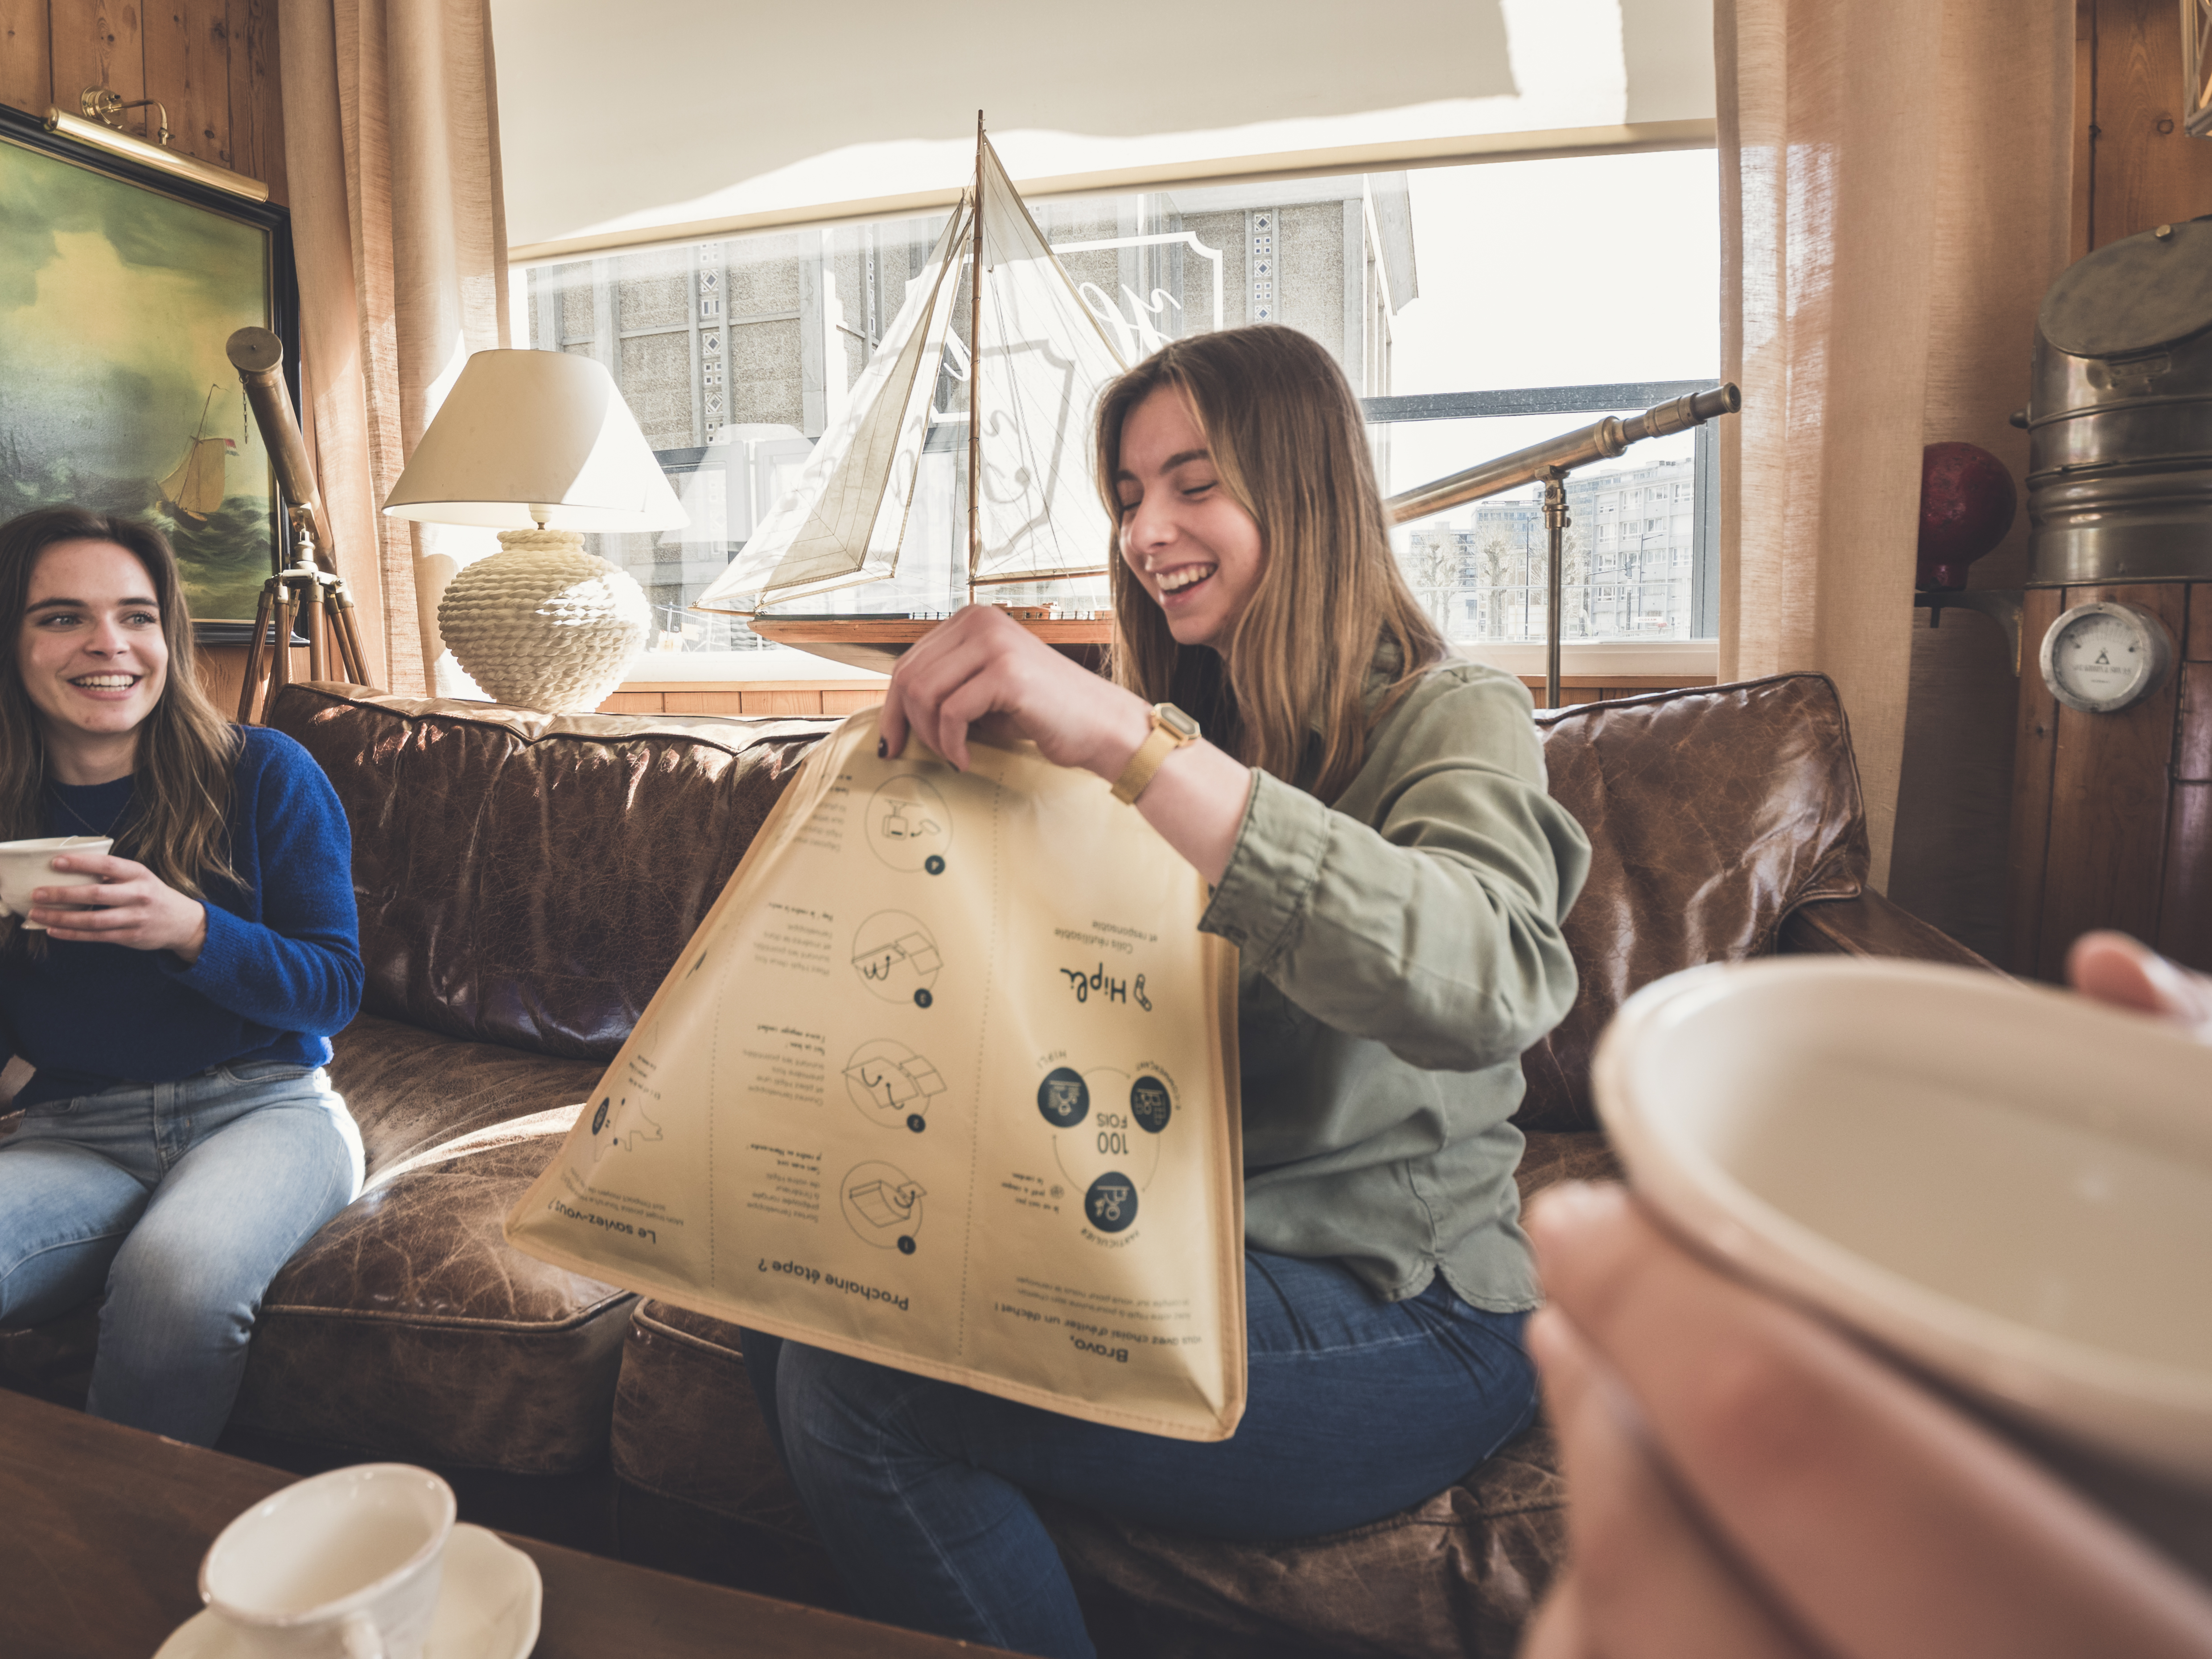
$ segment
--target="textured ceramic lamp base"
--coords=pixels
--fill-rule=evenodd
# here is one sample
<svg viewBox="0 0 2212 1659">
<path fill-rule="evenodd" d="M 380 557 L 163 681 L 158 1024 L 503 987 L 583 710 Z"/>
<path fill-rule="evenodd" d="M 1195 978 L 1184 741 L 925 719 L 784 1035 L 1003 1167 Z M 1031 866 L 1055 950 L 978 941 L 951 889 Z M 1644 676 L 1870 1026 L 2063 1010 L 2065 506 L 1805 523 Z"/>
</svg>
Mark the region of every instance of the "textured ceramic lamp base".
<svg viewBox="0 0 2212 1659">
<path fill-rule="evenodd" d="M 647 643 L 651 624 L 647 599 L 635 580 L 613 564 L 583 552 L 580 532 L 534 530 L 501 532 L 501 552 L 471 565 L 456 576 L 439 603 L 441 635 L 461 666 L 486 694 L 500 703 L 558 714 L 591 713 L 617 687 Z"/>
</svg>

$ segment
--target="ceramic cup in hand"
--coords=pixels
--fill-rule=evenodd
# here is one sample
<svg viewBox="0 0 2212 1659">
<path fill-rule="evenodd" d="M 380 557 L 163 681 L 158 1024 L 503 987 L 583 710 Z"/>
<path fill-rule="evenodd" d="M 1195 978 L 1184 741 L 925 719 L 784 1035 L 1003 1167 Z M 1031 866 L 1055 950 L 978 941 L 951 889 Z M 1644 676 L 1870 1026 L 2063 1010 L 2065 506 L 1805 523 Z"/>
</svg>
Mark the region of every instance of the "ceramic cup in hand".
<svg viewBox="0 0 2212 1659">
<path fill-rule="evenodd" d="M 1638 1194 L 1680 1235 L 1741 1277 L 1813 1309 L 1937 1380 L 2051 1469 L 2212 1582 L 2212 1327 L 2202 1315 L 2212 1240 L 2212 1046 L 2171 1024 L 1993 974 L 1935 964 L 1807 956 L 1700 968 L 1646 986 L 1626 1002 L 1595 1051 L 1592 1082 L 1600 1115 Z"/>
<path fill-rule="evenodd" d="M 22 927 L 32 931 L 45 931 L 42 924 L 28 920 L 32 893 L 42 886 L 88 884 L 91 878 L 65 875 L 51 868 L 53 857 L 63 853 L 106 856 L 114 844 L 111 838 L 78 836 L 0 842 L 0 912 L 22 918 Z"/>
<path fill-rule="evenodd" d="M 198 1587 L 210 1611 L 235 1629 L 234 1650 L 246 1659 L 421 1659 L 439 1595 L 443 1554 L 456 1517 L 455 1497 L 447 1484 L 427 1470 L 401 1464 L 370 1464 L 342 1468 L 296 1483 L 272 1495 L 234 1519 L 215 1540 L 203 1560 Z"/>
</svg>

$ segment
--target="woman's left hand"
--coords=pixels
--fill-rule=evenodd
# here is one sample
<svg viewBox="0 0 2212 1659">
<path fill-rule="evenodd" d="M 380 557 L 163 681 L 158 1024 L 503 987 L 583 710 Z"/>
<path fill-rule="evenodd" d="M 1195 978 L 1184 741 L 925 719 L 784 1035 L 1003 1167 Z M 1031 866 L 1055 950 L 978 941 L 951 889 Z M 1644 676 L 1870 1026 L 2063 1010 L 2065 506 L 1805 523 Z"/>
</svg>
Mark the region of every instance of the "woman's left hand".
<svg viewBox="0 0 2212 1659">
<path fill-rule="evenodd" d="M 51 866 L 58 874 L 88 876 L 100 884 L 76 886 L 41 886 L 33 892 L 30 918 L 44 926 L 52 938 L 62 941 L 111 943 L 141 951 L 169 950 L 188 964 L 196 960 L 207 938 L 205 906 L 169 886 L 146 866 L 116 856 L 68 854 L 57 856 Z"/>
<path fill-rule="evenodd" d="M 887 690 L 880 723 L 887 754 L 902 754 L 910 730 L 958 769 L 967 770 L 969 726 L 997 726 L 1034 742 L 1047 759 L 1061 766 L 1084 768 L 1109 781 L 1118 776 L 1150 732 L 1150 714 L 1141 700 L 1045 645 L 997 607 L 971 604 L 937 627 L 898 659 Z"/>
</svg>

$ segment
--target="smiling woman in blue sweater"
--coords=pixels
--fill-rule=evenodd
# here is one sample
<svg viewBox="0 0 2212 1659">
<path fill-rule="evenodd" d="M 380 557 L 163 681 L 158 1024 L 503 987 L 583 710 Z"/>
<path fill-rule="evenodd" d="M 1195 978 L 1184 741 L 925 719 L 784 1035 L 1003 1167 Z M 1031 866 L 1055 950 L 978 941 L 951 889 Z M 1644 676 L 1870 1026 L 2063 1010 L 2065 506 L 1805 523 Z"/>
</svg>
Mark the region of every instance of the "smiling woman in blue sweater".
<svg viewBox="0 0 2212 1659">
<path fill-rule="evenodd" d="M 354 1017 L 362 986 L 347 823 L 331 787 L 306 750 L 276 732 L 225 724 L 195 681 L 191 629 L 173 555 L 160 533 L 133 521 L 55 507 L 0 525 L 0 837 L 113 836 L 112 855 L 60 854 L 24 919 L 0 919 L 0 1044 L 36 1069 L 13 1102 L 25 1117 L 0 1146 L 0 1328 L 44 1322 L 106 1291 L 88 1411 L 202 1445 L 219 1435 L 236 1395 L 261 1294 L 287 1259 L 359 1192 L 363 1160 L 356 1127 L 323 1073 L 332 1035 Z"/>
</svg>

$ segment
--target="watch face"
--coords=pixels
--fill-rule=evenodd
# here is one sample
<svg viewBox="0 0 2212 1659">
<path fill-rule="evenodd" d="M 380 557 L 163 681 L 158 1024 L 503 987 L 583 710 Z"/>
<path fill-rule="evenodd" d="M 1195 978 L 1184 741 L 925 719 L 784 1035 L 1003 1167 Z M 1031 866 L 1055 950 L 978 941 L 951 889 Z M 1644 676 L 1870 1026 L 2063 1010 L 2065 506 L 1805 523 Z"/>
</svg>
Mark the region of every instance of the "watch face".
<svg viewBox="0 0 2212 1659">
<path fill-rule="evenodd" d="M 1194 741 L 1200 736 L 1200 727 L 1196 719 L 1170 702 L 1154 705 L 1159 720 L 1183 742 Z"/>
<path fill-rule="evenodd" d="M 2134 606 L 2100 602 L 2076 607 L 2060 617 L 2046 636 L 2042 653 L 2044 678 L 2055 696 L 2070 707 L 2088 713 L 2114 713 L 2142 700 L 2161 682 L 2172 656 L 2172 643 L 2160 621 Z"/>
</svg>

